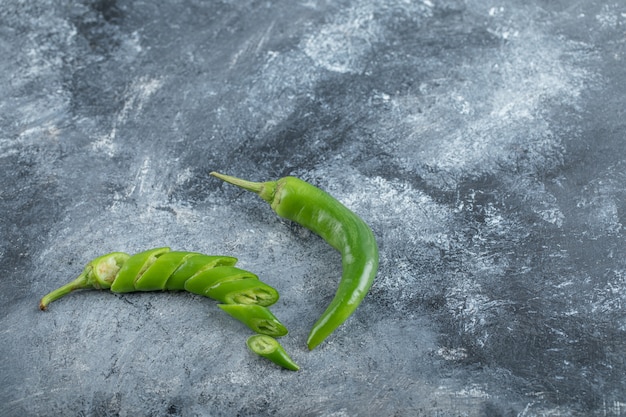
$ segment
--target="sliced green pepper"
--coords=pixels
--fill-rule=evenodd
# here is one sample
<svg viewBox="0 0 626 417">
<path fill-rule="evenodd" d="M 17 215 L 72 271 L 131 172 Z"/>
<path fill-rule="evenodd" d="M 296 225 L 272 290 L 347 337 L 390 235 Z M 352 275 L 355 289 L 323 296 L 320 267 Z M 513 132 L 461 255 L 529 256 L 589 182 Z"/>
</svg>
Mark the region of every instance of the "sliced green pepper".
<svg viewBox="0 0 626 417">
<path fill-rule="evenodd" d="M 267 306 L 279 299 L 276 290 L 259 280 L 255 274 L 229 265 L 236 263 L 236 258 L 221 256 L 210 256 L 189 252 L 170 251 L 168 247 L 147 250 L 131 256 L 121 252 L 113 252 L 90 261 L 77 278 L 44 296 L 40 302 L 40 309 L 45 310 L 49 303 L 75 290 L 88 288 L 109 289 L 113 292 L 123 293 L 136 291 L 181 290 L 188 288 L 190 292 L 198 293 L 225 303 L 242 302 L 251 304 L 257 303 Z M 248 285 L 244 281 L 251 281 L 255 285 Z M 222 285 L 227 282 L 239 284 Z"/>
</svg>

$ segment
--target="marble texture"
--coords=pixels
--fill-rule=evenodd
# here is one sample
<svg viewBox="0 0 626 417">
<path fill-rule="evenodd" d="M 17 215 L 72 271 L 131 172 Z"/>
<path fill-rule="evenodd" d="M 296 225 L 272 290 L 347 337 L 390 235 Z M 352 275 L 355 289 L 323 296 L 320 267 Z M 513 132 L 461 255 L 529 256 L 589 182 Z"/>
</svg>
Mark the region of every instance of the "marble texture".
<svg viewBox="0 0 626 417">
<path fill-rule="evenodd" d="M 8 0 L 0 8 L 0 352 L 0 415 L 5 416 L 599 416 L 626 416 L 626 54 L 626 2 L 451 0 L 234 1 Z M 183 293 L 114 294 L 85 290 L 53 303 L 45 314 L 36 308 L 40 296 L 75 277 L 90 259 L 111 251 L 136 252 L 159 246 L 239 257 L 241 265 L 281 291 L 281 299 L 272 309 L 291 331 L 281 342 L 302 368 L 296 373 L 282 370 L 246 351 L 247 329 L 219 310 L 213 301 Z M 340 256 L 313 234 L 277 218 L 264 202 L 207 176 L 212 169 L 257 181 L 294 174 L 328 191 L 371 224 L 380 245 L 381 267 L 369 295 L 353 316 L 324 343 L 310 353 L 304 344 L 309 329 L 331 298 L 340 275 Z"/>
</svg>

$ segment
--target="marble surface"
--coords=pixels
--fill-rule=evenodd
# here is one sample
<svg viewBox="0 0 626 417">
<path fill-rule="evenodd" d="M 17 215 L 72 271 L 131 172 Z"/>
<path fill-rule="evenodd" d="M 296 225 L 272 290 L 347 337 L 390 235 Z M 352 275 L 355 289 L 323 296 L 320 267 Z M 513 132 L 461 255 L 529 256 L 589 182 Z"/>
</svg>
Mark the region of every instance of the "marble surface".
<svg viewBox="0 0 626 417">
<path fill-rule="evenodd" d="M 626 416 L 626 59 L 626 3 L 622 1 L 404 0 L 280 1 L 94 1 L 8 0 L 0 7 L 0 357 L 0 416 Z M 291 331 L 281 342 L 302 368 L 297 373 L 282 370 L 246 351 L 247 329 L 219 310 L 213 301 L 185 293 L 112 294 L 104 291 L 82 291 L 53 303 L 46 313 L 36 309 L 40 296 L 75 277 L 90 259 L 111 251 L 136 252 L 158 246 L 238 257 L 241 265 L 281 291 L 281 299 L 272 309 Z M 340 256 L 318 237 L 277 217 L 264 202 L 207 176 L 212 169 L 258 181 L 294 174 L 331 193 L 370 224 L 380 242 L 381 266 L 374 285 L 358 311 L 323 344 L 309 353 L 305 344 L 307 333 L 332 296 L 340 275 Z"/>
</svg>

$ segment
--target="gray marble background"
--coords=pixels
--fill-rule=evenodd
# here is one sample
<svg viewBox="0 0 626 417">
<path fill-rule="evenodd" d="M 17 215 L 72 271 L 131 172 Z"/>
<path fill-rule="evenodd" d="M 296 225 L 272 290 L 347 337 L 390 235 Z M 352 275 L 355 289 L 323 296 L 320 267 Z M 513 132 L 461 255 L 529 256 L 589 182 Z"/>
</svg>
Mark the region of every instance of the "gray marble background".
<svg viewBox="0 0 626 417">
<path fill-rule="evenodd" d="M 626 3 L 622 1 L 405 0 L 281 1 L 114 1 L 6 0 L 0 11 L 0 416 L 625 416 L 626 410 Z M 213 301 L 185 293 L 114 294 L 92 290 L 71 294 L 41 313 L 36 307 L 40 296 L 75 277 L 90 259 L 111 251 L 136 252 L 159 246 L 239 257 L 241 265 L 281 291 L 281 299 L 272 309 L 291 330 L 282 343 L 303 368 L 297 373 L 282 370 L 246 350 L 247 329 L 218 309 Z M 307 333 L 334 293 L 340 274 L 340 256 L 316 236 L 277 218 L 263 201 L 207 176 L 212 169 L 258 181 L 294 174 L 332 193 L 371 225 L 380 243 L 381 267 L 370 293 L 356 313 L 321 346 L 310 353 L 305 344 Z"/>
</svg>

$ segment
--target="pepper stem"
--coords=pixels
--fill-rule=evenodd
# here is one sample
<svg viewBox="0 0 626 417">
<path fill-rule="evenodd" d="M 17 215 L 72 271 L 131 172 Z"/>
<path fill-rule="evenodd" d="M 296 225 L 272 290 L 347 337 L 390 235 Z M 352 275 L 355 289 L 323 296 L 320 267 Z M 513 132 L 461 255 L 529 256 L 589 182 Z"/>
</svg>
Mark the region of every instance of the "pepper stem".
<svg viewBox="0 0 626 417">
<path fill-rule="evenodd" d="M 273 201 L 276 187 L 276 181 L 262 182 L 254 182 L 245 180 L 235 177 L 215 172 L 211 172 L 210 175 L 220 179 L 228 183 L 235 185 L 244 189 L 255 193 L 261 197 L 264 200 L 270 203 Z"/>
<path fill-rule="evenodd" d="M 39 306 L 40 310 L 45 311 L 50 303 L 66 295 L 75 290 L 80 289 L 92 287 L 93 285 L 90 279 L 89 280 L 90 269 L 86 268 L 77 278 L 72 281 L 53 291 L 44 296 L 40 301 Z"/>
</svg>

